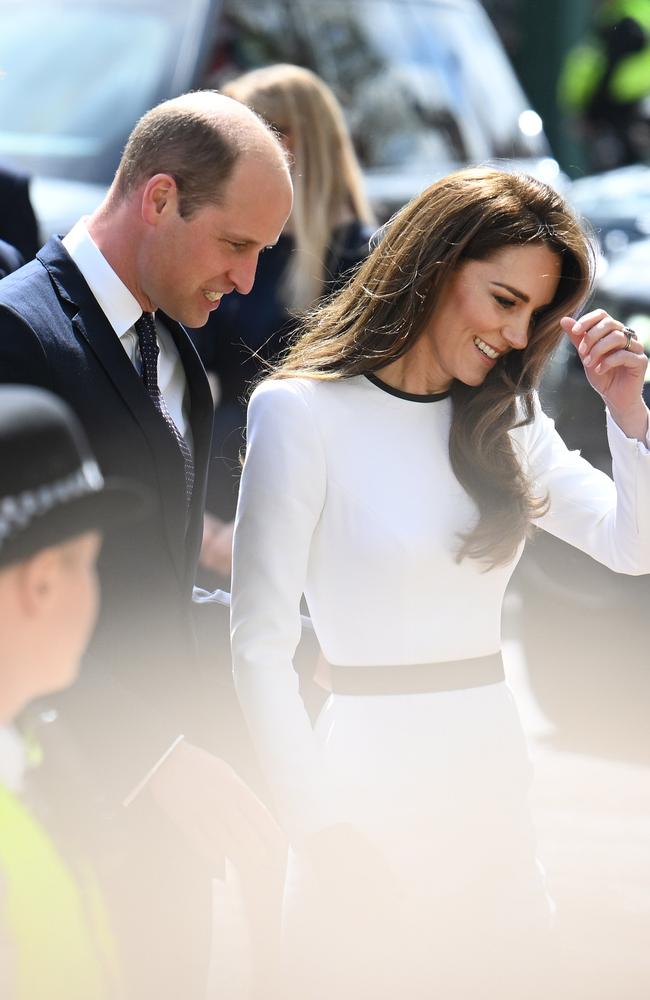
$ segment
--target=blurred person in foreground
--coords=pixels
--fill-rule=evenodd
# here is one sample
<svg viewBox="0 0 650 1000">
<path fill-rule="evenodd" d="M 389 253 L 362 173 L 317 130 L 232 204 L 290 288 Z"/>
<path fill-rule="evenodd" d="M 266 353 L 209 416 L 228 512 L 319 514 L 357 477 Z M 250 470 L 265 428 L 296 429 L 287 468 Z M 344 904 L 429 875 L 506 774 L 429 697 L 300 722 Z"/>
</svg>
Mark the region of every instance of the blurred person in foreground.
<svg viewBox="0 0 650 1000">
<path fill-rule="evenodd" d="M 276 136 L 255 114 L 234 100 L 208 91 L 181 96 L 153 108 L 135 125 L 105 200 L 90 217 L 80 220 L 64 239 L 53 238 L 30 263 L 0 282 L 0 379 L 46 387 L 67 401 L 81 421 L 104 473 L 129 477 L 155 495 L 152 510 L 144 523 L 108 532 L 98 565 L 104 601 L 80 682 L 58 700 L 59 722 L 75 741 L 100 794 L 90 838 L 119 913 L 117 924 L 132 975 L 134 997 L 202 996 L 210 939 L 211 877 L 223 871 L 224 858 L 268 861 L 283 844 L 268 812 L 225 763 L 203 748 L 221 750 L 218 720 L 217 640 L 201 662 L 198 651 L 193 588 L 200 545 L 213 407 L 206 374 L 182 324 L 199 328 L 230 291 L 250 292 L 260 250 L 277 241 L 291 208 L 292 192 L 286 156 Z M 160 904 L 152 914 L 151 898 Z"/>
<path fill-rule="evenodd" d="M 29 774 L 30 746 L 12 725 L 29 701 L 72 684 L 95 623 L 100 596 L 95 566 L 103 530 L 143 516 L 144 497 L 131 483 L 103 479 L 72 410 L 50 393 L 30 387 L 0 387 L 0 991 L 5 1000 L 99 1000 L 121 996 L 119 967 L 101 898 L 82 856 L 66 857 L 70 843 L 57 844 L 50 818 L 59 805 L 52 789 L 49 798 L 37 795 Z"/>
<path fill-rule="evenodd" d="M 538 525 L 622 573 L 650 573 L 650 445 L 647 410 L 641 395 L 647 360 L 633 332 L 598 308 L 575 320 L 590 293 L 594 255 L 590 242 L 558 192 L 533 178 L 484 168 L 460 171 L 435 183 L 394 216 L 370 255 L 343 290 L 307 315 L 301 337 L 251 397 L 245 457 L 234 538 L 232 632 L 235 684 L 292 844 L 285 894 L 284 949 L 292 998 L 514 998 L 550 995 L 543 979 L 552 913 L 536 854 L 527 801 L 531 772 L 521 725 L 503 674 L 500 631 L 502 599 L 531 525 Z M 603 400 L 614 463 L 614 482 L 566 447 L 539 406 L 537 390 L 543 368 L 564 332 L 578 351 L 588 379 Z M 329 696 L 312 730 L 299 694 L 292 659 L 300 633 L 299 608 L 304 592 L 323 654 L 320 677 Z"/>
<path fill-rule="evenodd" d="M 248 390 L 263 369 L 286 349 L 298 323 L 298 317 L 319 298 L 341 286 L 348 271 L 368 254 L 368 243 L 373 230 L 373 215 L 364 191 L 362 175 L 340 105 L 330 88 L 311 71 L 294 65 L 280 64 L 253 70 L 228 82 L 221 91 L 251 108 L 276 130 L 289 155 L 294 191 L 293 209 L 279 241 L 261 255 L 254 287 L 248 295 L 232 294 L 209 319 L 196 340 L 207 371 L 214 377 L 216 393 L 212 453 L 201 564 L 227 580 L 231 571 L 233 521 L 241 470 L 240 461 Z"/>
</svg>

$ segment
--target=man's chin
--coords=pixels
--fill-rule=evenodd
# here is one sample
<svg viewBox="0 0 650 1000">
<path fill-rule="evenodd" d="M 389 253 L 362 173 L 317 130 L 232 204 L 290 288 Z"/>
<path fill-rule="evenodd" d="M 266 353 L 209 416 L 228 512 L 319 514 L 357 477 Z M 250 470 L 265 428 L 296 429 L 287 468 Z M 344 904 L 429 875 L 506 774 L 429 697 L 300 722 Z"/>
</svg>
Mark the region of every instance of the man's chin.
<svg viewBox="0 0 650 1000">
<path fill-rule="evenodd" d="M 168 315 L 184 327 L 193 329 L 197 329 L 205 326 L 208 321 L 211 311 L 206 304 L 206 308 L 200 309 L 186 310 L 178 313 L 174 316 Z"/>
<path fill-rule="evenodd" d="M 205 326 L 209 319 L 211 314 L 215 312 L 220 304 L 220 300 L 212 302 L 206 299 L 204 305 L 200 308 L 196 308 L 193 312 L 192 318 L 187 317 L 179 320 L 184 326 L 195 328 L 199 328 Z"/>
</svg>

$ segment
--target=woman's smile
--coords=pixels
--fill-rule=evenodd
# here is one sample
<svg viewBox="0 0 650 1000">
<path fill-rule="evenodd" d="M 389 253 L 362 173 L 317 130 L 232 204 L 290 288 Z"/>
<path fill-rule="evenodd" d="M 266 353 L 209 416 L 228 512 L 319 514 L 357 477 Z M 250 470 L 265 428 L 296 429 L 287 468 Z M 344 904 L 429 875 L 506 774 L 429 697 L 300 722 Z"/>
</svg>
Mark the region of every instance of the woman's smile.
<svg viewBox="0 0 650 1000">
<path fill-rule="evenodd" d="M 474 344 L 482 355 L 489 361 L 495 362 L 501 355 L 504 351 L 499 351 L 476 335 L 473 339 Z"/>
</svg>

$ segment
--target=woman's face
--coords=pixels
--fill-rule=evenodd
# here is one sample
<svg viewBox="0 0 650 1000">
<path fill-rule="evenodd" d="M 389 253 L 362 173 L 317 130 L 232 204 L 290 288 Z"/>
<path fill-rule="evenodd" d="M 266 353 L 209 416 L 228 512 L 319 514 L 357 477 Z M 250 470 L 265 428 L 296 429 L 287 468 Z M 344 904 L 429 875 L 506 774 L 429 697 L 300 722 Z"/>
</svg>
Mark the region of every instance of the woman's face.
<svg viewBox="0 0 650 1000">
<path fill-rule="evenodd" d="M 553 303 L 561 273 L 560 256 L 541 243 L 521 246 L 508 246 L 495 252 L 488 259 L 463 262 L 457 269 L 442 292 L 437 306 L 418 343 L 425 352 L 431 382 L 441 391 L 448 388 L 454 379 L 472 386 L 479 386 L 502 355 L 511 350 L 523 350 L 527 345 L 537 311 Z"/>
</svg>

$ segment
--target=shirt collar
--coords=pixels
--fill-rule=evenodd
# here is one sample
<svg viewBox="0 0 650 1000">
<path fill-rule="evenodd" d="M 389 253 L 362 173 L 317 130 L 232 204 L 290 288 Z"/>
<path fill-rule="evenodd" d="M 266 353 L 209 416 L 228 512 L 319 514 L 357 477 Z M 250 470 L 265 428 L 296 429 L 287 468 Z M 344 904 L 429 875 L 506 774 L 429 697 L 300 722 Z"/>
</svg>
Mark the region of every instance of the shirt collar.
<svg viewBox="0 0 650 1000">
<path fill-rule="evenodd" d="M 66 250 L 80 271 L 113 329 L 120 339 L 130 330 L 142 314 L 142 309 L 134 296 L 114 271 L 89 234 L 85 218 L 78 221 L 62 241 Z"/>
</svg>

